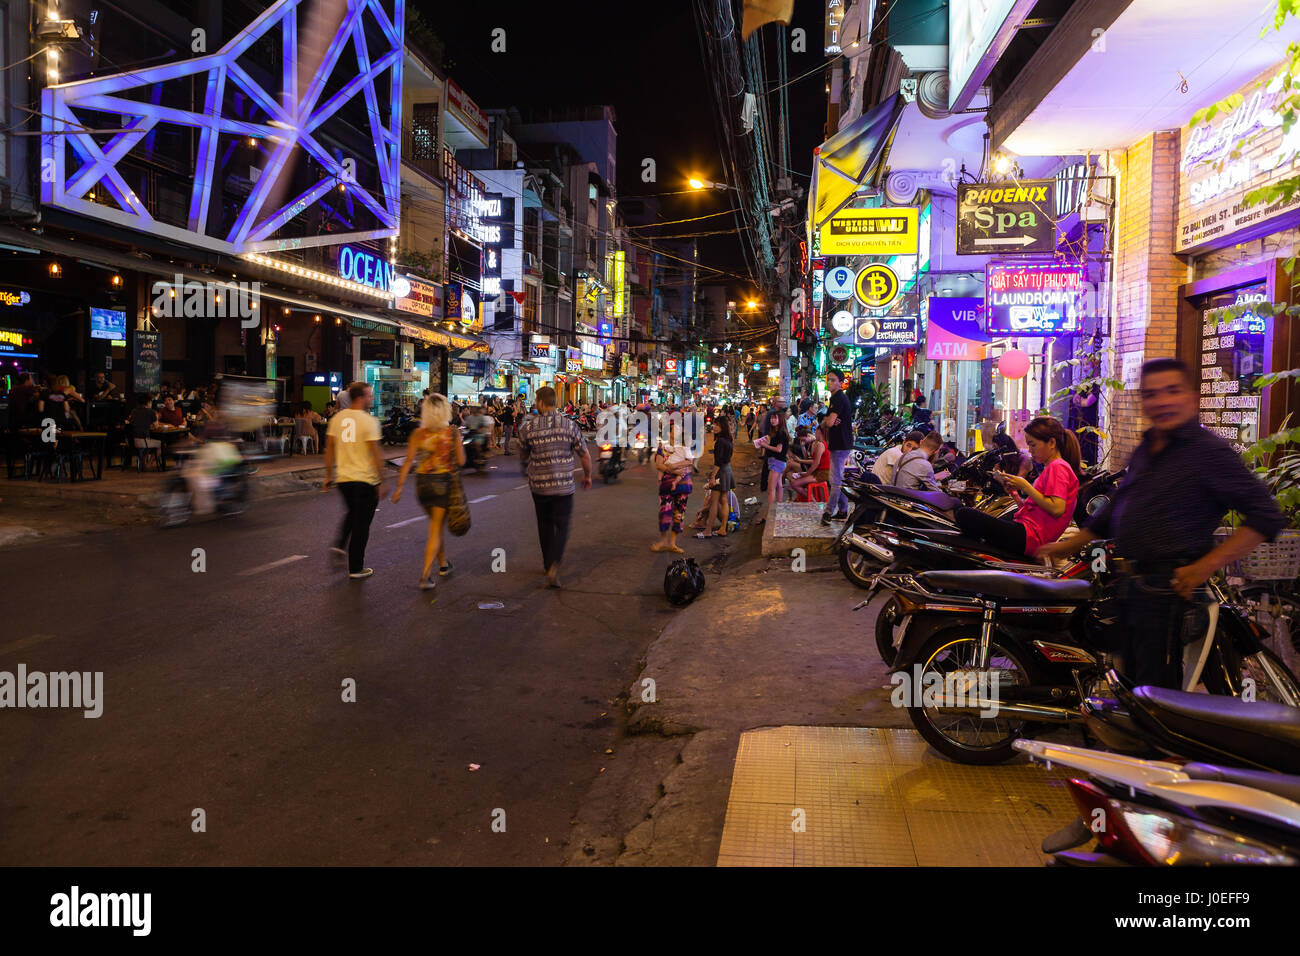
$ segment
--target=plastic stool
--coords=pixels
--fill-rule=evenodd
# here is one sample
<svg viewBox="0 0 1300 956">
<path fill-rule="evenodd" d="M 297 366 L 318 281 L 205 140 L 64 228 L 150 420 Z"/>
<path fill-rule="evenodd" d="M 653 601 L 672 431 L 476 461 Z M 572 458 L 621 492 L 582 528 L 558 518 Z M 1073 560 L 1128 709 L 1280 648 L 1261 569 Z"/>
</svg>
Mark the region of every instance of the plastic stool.
<svg viewBox="0 0 1300 956">
<path fill-rule="evenodd" d="M 806 502 L 814 501 L 821 502 L 829 502 L 829 487 L 827 482 L 814 482 L 801 489 L 795 501 Z"/>
</svg>

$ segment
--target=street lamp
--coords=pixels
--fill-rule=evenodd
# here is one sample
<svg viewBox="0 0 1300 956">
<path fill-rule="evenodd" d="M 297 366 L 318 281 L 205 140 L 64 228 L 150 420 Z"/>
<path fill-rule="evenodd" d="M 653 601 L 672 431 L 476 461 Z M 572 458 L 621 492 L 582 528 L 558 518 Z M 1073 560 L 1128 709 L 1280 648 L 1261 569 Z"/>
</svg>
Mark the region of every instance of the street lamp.
<svg viewBox="0 0 1300 956">
<path fill-rule="evenodd" d="M 689 178 L 688 183 L 692 189 L 699 190 L 709 189 L 724 190 L 731 190 L 741 192 L 738 188 L 727 184 L 713 181 L 696 178 Z"/>
</svg>

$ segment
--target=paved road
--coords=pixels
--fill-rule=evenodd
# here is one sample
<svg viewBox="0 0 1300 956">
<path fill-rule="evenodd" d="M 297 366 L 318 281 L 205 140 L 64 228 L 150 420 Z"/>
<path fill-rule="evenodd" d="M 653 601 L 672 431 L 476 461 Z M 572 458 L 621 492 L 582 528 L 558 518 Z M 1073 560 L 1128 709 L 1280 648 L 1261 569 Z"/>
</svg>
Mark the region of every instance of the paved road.
<svg viewBox="0 0 1300 956">
<path fill-rule="evenodd" d="M 336 492 L 265 500 L 244 516 L 167 531 L 136 527 L 4 549 L 7 618 L 0 628 L 0 671 L 103 671 L 105 712 L 96 720 L 68 710 L 0 709 L 0 864 L 557 864 L 581 798 L 607 761 L 605 751 L 617 734 L 615 698 L 629 686 L 645 649 L 672 614 L 661 593 L 666 556 L 650 554 L 657 505 L 649 466 L 633 467 L 616 485 L 579 489 L 563 591 L 544 591 L 531 501 L 514 457 L 484 476 L 466 475 L 474 528 L 448 547 L 457 571 L 432 597 L 415 589 L 426 529 L 410 483 L 399 505 L 382 500 L 367 556 L 376 576 L 353 583 L 327 548 L 342 509 Z M 718 543 L 690 542 L 701 559 L 719 554 Z M 206 811 L 206 833 L 191 831 L 194 808 Z M 356 703 L 341 700 L 344 680 L 356 680 Z M 506 572 L 491 571 L 496 548 L 504 549 Z M 504 811 L 505 833 L 492 831 L 495 811 Z M 203 549 L 207 570 L 195 571 L 195 549 Z"/>
</svg>

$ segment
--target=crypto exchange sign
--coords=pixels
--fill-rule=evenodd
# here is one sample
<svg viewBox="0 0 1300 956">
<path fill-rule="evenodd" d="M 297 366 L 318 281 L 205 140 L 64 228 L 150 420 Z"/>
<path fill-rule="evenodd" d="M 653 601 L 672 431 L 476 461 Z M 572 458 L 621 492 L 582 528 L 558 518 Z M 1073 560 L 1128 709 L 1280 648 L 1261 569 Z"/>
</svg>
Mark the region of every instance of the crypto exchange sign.
<svg viewBox="0 0 1300 956">
<path fill-rule="evenodd" d="M 1047 179 L 991 184 L 965 184 L 958 187 L 958 213 L 956 234 L 957 254 L 962 255 L 997 253 L 1050 253 L 1055 251 L 1055 226 L 1052 216 L 1055 205 L 1055 180 Z"/>
<path fill-rule="evenodd" d="M 825 256 L 848 255 L 915 255 L 918 251 L 918 210 L 914 207 L 895 207 L 891 208 L 847 209 L 834 214 L 820 229 L 820 255 Z"/>
<path fill-rule="evenodd" d="M 1083 266 L 1059 264 L 1015 264 L 990 262 L 986 270 L 986 304 L 987 330 L 990 334 L 1031 335 L 1054 335 L 1079 330 L 1088 292 Z"/>
<path fill-rule="evenodd" d="M 872 347 L 915 346 L 918 340 L 918 318 L 914 316 L 897 318 L 885 317 L 863 317 L 857 319 L 854 334 L 854 343 L 860 346 Z"/>
</svg>

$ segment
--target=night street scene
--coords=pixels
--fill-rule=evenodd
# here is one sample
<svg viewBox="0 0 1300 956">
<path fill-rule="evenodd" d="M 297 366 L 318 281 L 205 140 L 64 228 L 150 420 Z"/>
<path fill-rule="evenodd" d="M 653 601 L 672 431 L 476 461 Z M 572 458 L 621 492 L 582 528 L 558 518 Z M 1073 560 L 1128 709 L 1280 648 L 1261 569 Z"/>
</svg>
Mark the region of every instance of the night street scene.
<svg viewBox="0 0 1300 956">
<path fill-rule="evenodd" d="M 1037 911 L 1070 886 L 1092 902 L 1083 929 L 1250 930 L 1288 911 L 1274 868 L 1300 865 L 1300 12 L 1292 0 L 700 0 L 481 4 L 426 0 L 14 0 L 0 5 L 5 122 L 0 141 L 0 572 L 0 862 L 8 924 L 39 932 L 183 939 L 230 894 L 413 892 L 426 868 L 501 869 L 531 887 L 526 868 L 688 868 L 708 893 L 706 868 L 885 867 L 921 918 L 933 879 L 974 871 Z"/>
</svg>

